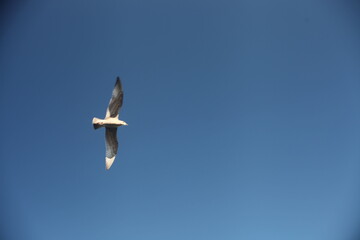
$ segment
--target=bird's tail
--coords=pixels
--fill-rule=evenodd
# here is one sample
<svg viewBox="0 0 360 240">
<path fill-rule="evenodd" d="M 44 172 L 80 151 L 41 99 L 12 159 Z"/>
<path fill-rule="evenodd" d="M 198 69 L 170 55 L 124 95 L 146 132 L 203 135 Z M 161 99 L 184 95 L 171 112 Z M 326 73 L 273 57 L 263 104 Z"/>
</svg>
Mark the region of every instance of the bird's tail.
<svg viewBox="0 0 360 240">
<path fill-rule="evenodd" d="M 92 121 L 94 129 L 98 129 L 99 128 L 103 126 L 100 124 L 99 125 L 99 121 L 102 120 L 94 117 Z"/>
</svg>

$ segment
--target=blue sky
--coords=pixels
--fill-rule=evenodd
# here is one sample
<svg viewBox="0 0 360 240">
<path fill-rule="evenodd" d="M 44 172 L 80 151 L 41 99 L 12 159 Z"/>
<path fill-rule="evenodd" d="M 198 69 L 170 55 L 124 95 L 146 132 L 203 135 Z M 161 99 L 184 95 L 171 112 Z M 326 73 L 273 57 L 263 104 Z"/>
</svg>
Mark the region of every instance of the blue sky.
<svg viewBox="0 0 360 240">
<path fill-rule="evenodd" d="M 360 25 L 358 1 L 199 1 L 39 1 L 32 0 L 10 5 L 5 10 L 0 39 L 0 103 L 1 107 L 0 184 L 1 189 L 0 232 L 4 238 L 13 240 L 82 239 L 175 240 L 179 239 L 238 240 L 350 240 L 356 235 L 360 222 L 360 94 Z M 118 130 L 119 146 L 118 156 L 110 171 L 105 171 L 104 129 L 94 131 L 91 124 L 92 117 L 104 117 L 116 76 L 121 76 L 125 95 L 120 118 L 130 124 Z"/>
</svg>

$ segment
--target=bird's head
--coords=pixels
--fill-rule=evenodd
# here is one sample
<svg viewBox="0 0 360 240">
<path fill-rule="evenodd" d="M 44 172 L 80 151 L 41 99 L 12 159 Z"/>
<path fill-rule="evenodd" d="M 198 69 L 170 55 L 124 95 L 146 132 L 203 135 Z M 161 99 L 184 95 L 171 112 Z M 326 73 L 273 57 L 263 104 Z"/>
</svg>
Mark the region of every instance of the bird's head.
<svg viewBox="0 0 360 240">
<path fill-rule="evenodd" d="M 120 124 L 123 125 L 127 126 L 128 124 L 124 121 L 120 120 Z"/>
</svg>

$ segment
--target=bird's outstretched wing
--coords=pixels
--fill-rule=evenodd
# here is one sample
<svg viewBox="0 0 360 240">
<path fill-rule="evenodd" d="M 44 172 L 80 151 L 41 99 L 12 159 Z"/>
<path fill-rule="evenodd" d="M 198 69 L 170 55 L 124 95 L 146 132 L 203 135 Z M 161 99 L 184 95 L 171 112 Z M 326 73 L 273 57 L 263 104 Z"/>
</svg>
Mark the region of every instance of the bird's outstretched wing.
<svg viewBox="0 0 360 240">
<path fill-rule="evenodd" d="M 106 137 L 106 157 L 105 162 L 107 171 L 110 168 L 114 161 L 118 150 L 117 132 L 117 128 L 106 128 L 105 139 Z"/>
<path fill-rule="evenodd" d="M 105 118 L 109 118 L 109 117 L 113 118 L 118 117 L 120 108 L 121 108 L 123 101 L 123 96 L 122 85 L 119 77 L 118 76 L 112 94 L 112 98 L 111 98 L 107 109 Z"/>
</svg>

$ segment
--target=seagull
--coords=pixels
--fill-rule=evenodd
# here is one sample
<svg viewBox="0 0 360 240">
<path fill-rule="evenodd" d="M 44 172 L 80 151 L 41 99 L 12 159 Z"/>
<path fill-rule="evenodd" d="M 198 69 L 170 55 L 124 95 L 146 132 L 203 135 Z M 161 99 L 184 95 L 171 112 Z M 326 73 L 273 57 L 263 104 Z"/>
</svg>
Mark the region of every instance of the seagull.
<svg viewBox="0 0 360 240">
<path fill-rule="evenodd" d="M 117 77 L 116 81 L 108 107 L 106 113 L 105 119 L 101 119 L 94 117 L 92 121 L 93 126 L 95 130 L 102 127 L 105 127 L 106 149 L 106 155 L 105 162 L 106 170 L 109 170 L 115 159 L 117 152 L 118 148 L 117 133 L 117 127 L 124 125 L 129 125 L 125 121 L 119 120 L 119 111 L 122 105 L 123 101 L 123 94 L 121 82 L 119 77 Z"/>
</svg>

